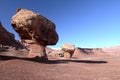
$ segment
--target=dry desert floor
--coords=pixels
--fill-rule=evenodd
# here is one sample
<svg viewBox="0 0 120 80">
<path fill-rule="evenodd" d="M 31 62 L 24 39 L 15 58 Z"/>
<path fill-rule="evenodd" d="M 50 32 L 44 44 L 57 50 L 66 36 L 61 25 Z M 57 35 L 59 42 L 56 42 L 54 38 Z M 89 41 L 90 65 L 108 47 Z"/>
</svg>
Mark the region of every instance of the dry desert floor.
<svg viewBox="0 0 120 80">
<path fill-rule="evenodd" d="M 77 59 L 73 58 L 68 60 L 63 59 L 55 60 L 50 60 L 47 62 L 42 63 L 38 61 L 31 60 L 23 58 L 10 57 L 6 56 L 0 56 L 0 80 L 120 80 L 120 56 L 90 56 L 78 58 Z"/>
</svg>

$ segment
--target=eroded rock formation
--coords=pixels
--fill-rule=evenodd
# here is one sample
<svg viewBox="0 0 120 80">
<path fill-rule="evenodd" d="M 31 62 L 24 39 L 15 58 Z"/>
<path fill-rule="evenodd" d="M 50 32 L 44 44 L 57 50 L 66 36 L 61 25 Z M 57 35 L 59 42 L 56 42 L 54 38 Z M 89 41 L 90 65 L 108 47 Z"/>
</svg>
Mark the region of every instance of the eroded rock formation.
<svg viewBox="0 0 120 80">
<path fill-rule="evenodd" d="M 45 51 L 45 47 L 48 45 L 54 45 L 56 44 L 58 40 L 58 36 L 56 31 L 55 30 L 55 24 L 49 20 L 39 14 L 34 12 L 30 10 L 22 9 L 18 9 L 16 14 L 12 17 L 12 19 L 11 23 L 16 32 L 18 33 L 21 38 L 22 42 L 30 44 L 30 50 L 29 57 L 34 58 L 32 57 L 37 57 L 37 56 L 42 58 L 46 60 L 47 60 L 47 57 Z"/>
<path fill-rule="evenodd" d="M 61 48 L 64 52 L 64 57 L 67 58 L 71 58 L 74 52 L 75 48 L 76 47 L 72 44 L 68 43 L 64 43 L 61 47 Z"/>
<path fill-rule="evenodd" d="M 14 34 L 13 34 L 9 32 L 2 26 L 1 21 L 0 24 L 0 47 L 2 48 L 4 46 L 8 46 L 15 47 L 15 49 L 22 48 L 23 48 L 23 46 L 20 42 L 15 40 Z"/>
</svg>

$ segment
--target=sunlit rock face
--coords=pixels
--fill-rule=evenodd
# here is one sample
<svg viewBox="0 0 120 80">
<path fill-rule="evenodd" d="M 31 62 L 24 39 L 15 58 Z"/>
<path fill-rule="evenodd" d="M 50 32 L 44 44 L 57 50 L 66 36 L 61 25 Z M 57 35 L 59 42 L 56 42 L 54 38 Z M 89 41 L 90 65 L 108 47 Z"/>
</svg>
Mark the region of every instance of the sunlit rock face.
<svg viewBox="0 0 120 80">
<path fill-rule="evenodd" d="M 22 42 L 30 44 L 30 50 L 29 57 L 37 57 L 35 56 L 41 57 L 45 59 L 47 59 L 47 57 L 45 51 L 45 47 L 48 45 L 55 45 L 57 43 L 58 39 L 58 35 L 56 31 L 55 30 L 55 24 L 46 18 L 37 13 L 34 12 L 30 10 L 24 9 L 18 9 L 16 14 L 12 17 L 12 19 L 11 23 L 14 29 L 19 35 L 22 41 Z"/>
</svg>

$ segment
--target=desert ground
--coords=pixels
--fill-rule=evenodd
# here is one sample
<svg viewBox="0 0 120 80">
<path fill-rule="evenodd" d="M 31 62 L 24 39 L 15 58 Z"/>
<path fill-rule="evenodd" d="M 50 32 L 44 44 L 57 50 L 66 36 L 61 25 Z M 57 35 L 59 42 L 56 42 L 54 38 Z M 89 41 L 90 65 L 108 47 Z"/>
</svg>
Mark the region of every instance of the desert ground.
<svg viewBox="0 0 120 80">
<path fill-rule="evenodd" d="M 64 59 L 63 58 L 59 59 L 49 59 L 49 61 L 45 62 L 40 62 L 33 59 L 23 58 L 13 57 L 5 56 L 1 55 L 0 58 L 0 80 L 120 80 L 120 56 L 112 56 L 104 55 L 98 56 L 94 55 L 82 56 L 78 58 Z"/>
</svg>

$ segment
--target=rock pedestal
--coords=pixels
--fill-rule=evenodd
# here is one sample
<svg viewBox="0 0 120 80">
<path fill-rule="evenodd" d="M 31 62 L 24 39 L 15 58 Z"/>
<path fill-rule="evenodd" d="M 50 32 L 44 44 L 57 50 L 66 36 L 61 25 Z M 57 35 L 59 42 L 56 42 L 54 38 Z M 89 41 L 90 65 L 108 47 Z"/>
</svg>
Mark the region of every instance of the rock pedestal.
<svg viewBox="0 0 120 80">
<path fill-rule="evenodd" d="M 47 60 L 47 56 L 45 50 L 45 46 L 40 45 L 36 44 L 30 44 L 30 51 L 28 57 L 31 58 L 39 57 L 44 59 Z"/>
</svg>

